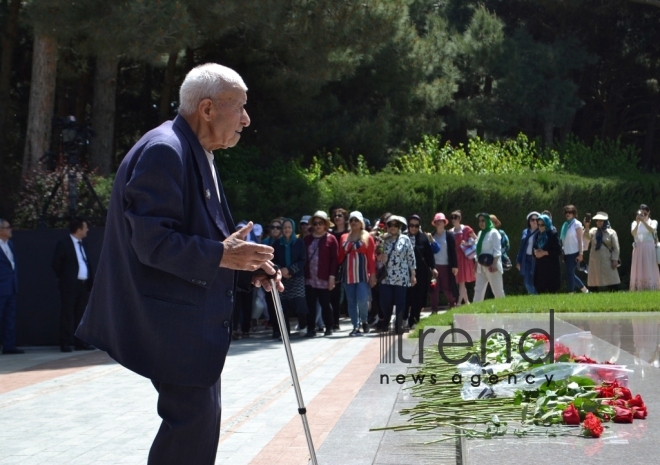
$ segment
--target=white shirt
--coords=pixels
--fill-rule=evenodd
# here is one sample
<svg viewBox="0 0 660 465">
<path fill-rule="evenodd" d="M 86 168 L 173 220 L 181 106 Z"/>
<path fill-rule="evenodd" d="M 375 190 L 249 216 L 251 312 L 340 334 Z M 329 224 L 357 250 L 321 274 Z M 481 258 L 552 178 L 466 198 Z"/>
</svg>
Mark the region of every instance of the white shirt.
<svg viewBox="0 0 660 465">
<path fill-rule="evenodd" d="M 449 263 L 448 259 L 447 240 L 447 235 L 446 237 L 447 232 L 446 231 L 440 236 L 438 236 L 437 233 L 433 235 L 434 240 L 440 245 L 440 251 L 434 255 L 436 265 L 448 265 Z"/>
<path fill-rule="evenodd" d="M 581 222 L 575 219 L 573 223 L 566 233 L 564 240 L 562 242 L 563 249 L 565 254 L 569 255 L 581 252 L 579 248 L 578 239 L 577 229 L 583 227 Z"/>
<path fill-rule="evenodd" d="M 653 235 L 640 221 L 637 231 L 637 235 L 634 242 L 656 242 Z M 656 232 L 658 227 L 658 222 L 655 220 L 651 220 L 647 224 Z M 637 222 L 633 221 L 631 225 L 631 232 L 637 226 Z"/>
<path fill-rule="evenodd" d="M 218 180 L 216 171 L 214 165 L 213 160 L 214 162 L 214 157 L 212 153 L 205 150 L 205 153 L 209 162 L 210 167 L 215 185 L 216 191 L 218 198 L 218 199 L 221 203 L 221 197 L 220 197 Z"/>
<path fill-rule="evenodd" d="M 501 235 L 497 229 L 494 228 L 486 233 L 482 245 L 481 254 L 492 254 L 494 258 L 493 266 L 496 266 L 498 272 L 503 273 L 502 261 L 498 258 L 502 256 L 501 243 Z M 477 265 L 477 273 L 485 273 L 489 268 L 481 265 Z M 484 232 L 482 229 L 479 233 L 477 241 Z M 483 267 L 486 271 L 482 271 Z"/>
<path fill-rule="evenodd" d="M 15 269 L 15 263 L 13 254 L 10 247 L 9 248 L 8 242 L 1 239 L 0 240 L 0 247 L 3 251 L 7 257 L 10 263 L 11 263 L 12 269 Z"/>
<path fill-rule="evenodd" d="M 89 276 L 88 275 L 88 271 L 87 264 L 85 259 L 86 255 L 82 246 L 82 241 L 72 235 L 70 235 L 73 242 L 76 253 L 78 264 L 78 280 L 87 280 Z M 85 253 L 85 256 L 81 255 Z M 82 253 L 81 252 L 81 246 L 82 248 Z"/>
</svg>

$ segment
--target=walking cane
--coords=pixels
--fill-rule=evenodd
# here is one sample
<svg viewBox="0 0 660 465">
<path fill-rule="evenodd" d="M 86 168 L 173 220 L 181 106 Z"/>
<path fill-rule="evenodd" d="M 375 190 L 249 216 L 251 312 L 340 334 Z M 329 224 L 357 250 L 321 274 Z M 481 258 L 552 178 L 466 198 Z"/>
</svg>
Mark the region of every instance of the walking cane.
<svg viewBox="0 0 660 465">
<path fill-rule="evenodd" d="M 271 293 L 275 309 L 283 343 L 286 353 L 296 396 L 298 404 L 298 413 L 300 414 L 307 441 L 309 451 L 312 465 L 318 465 L 310 430 L 306 415 L 306 409 L 304 405 L 303 399 L 291 347 L 279 293 L 274 276 L 267 275 L 272 289 Z"/>
</svg>

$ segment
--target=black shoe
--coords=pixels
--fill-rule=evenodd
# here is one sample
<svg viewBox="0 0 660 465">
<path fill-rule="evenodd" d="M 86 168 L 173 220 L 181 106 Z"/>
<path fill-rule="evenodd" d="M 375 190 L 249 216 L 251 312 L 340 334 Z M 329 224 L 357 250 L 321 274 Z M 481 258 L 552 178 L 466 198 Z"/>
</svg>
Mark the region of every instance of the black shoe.
<svg viewBox="0 0 660 465">
<path fill-rule="evenodd" d="M 327 330 L 324 332 L 324 336 L 331 336 L 333 334 L 332 330 Z"/>
<path fill-rule="evenodd" d="M 75 348 L 76 351 L 87 351 L 96 349 L 91 345 L 89 344 L 82 344 L 80 345 L 76 345 Z"/>
<path fill-rule="evenodd" d="M 364 334 L 368 334 L 370 331 L 370 329 L 368 323 L 364 322 L 366 323 L 362 323 L 362 327 L 363 331 Z"/>
<path fill-rule="evenodd" d="M 314 331 L 309 331 L 303 336 L 305 337 L 312 338 L 316 336 L 316 332 Z"/>
<path fill-rule="evenodd" d="M 72 352 L 72 350 L 70 346 L 61 346 L 61 349 L 60 347 L 61 352 Z"/>
<path fill-rule="evenodd" d="M 14 347 L 14 348 L 7 349 L 3 349 L 2 353 L 5 355 L 20 354 L 24 354 L 25 352 L 25 351 Z"/>
<path fill-rule="evenodd" d="M 335 324 L 333 327 L 333 330 L 338 331 L 340 331 L 340 327 L 339 324 Z"/>
</svg>

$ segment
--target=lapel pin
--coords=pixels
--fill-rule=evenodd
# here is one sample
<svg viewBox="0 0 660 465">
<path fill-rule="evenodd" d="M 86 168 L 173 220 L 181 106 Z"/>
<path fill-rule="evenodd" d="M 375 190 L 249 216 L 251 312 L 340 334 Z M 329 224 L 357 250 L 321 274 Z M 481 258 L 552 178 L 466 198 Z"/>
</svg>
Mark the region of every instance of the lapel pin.
<svg viewBox="0 0 660 465">
<path fill-rule="evenodd" d="M 210 190 L 209 189 L 205 189 L 205 196 L 207 200 L 210 200 L 211 196 L 210 194 Z"/>
</svg>

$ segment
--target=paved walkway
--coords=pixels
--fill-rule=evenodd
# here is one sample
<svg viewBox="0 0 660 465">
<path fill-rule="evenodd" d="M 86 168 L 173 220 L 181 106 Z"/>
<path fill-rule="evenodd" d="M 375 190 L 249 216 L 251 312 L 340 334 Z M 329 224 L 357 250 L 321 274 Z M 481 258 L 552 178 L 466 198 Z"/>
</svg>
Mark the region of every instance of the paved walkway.
<svg viewBox="0 0 660 465">
<path fill-rule="evenodd" d="M 0 464 L 92 464 L 97 465 L 145 463 L 149 448 L 160 423 L 156 410 L 156 393 L 149 381 L 121 367 L 100 351 L 63 354 L 50 348 L 30 348 L 25 355 L 0 356 Z M 222 400 L 223 406 L 221 436 L 216 463 L 237 465 L 250 464 L 308 464 L 308 453 L 285 355 L 280 341 L 274 340 L 263 334 L 233 342 L 222 377 Z M 343 330 L 330 337 L 305 338 L 293 337 L 292 345 L 315 445 L 318 450 L 379 363 L 381 342 L 375 334 L 355 338 L 347 337 L 350 324 L 344 320 Z M 384 407 L 391 412 L 392 404 Z"/>
</svg>

